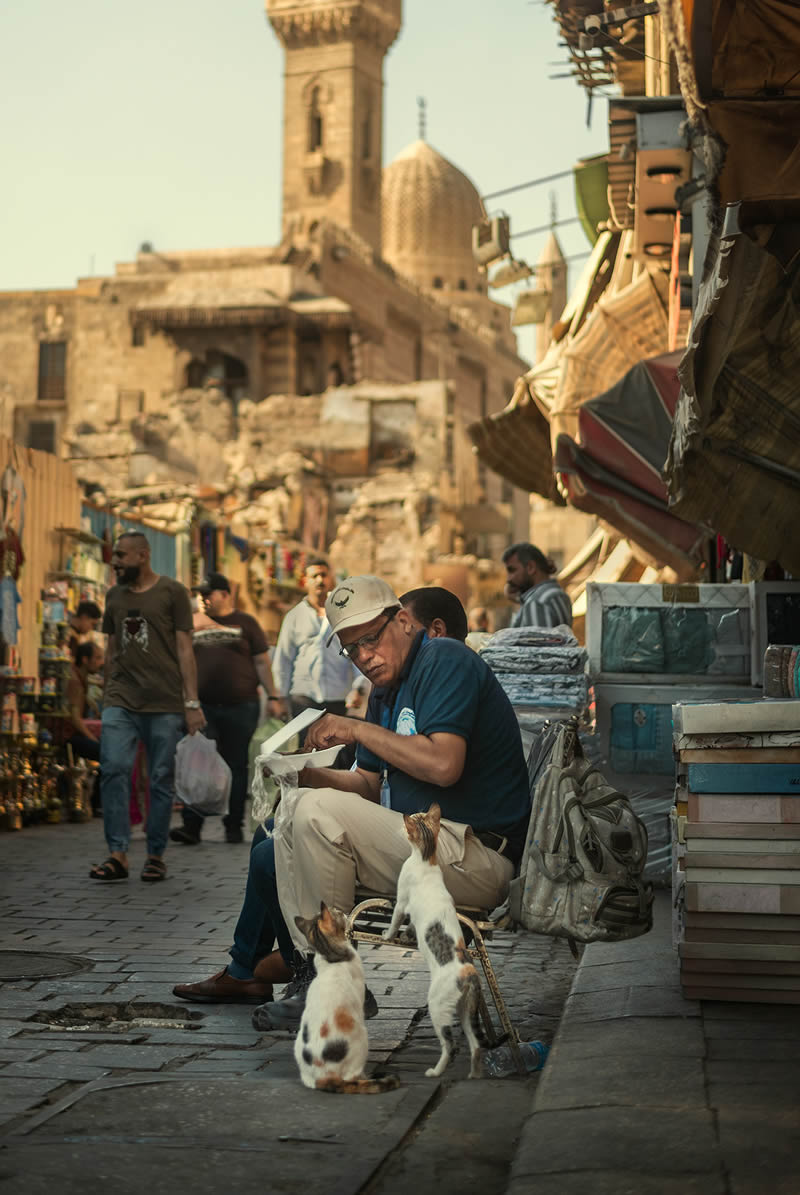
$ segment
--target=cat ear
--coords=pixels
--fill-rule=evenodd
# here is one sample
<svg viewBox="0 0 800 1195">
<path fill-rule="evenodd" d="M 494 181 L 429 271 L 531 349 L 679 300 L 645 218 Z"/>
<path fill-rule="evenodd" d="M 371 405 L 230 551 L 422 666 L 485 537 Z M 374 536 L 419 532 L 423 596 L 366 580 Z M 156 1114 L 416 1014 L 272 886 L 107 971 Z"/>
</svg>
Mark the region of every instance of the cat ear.
<svg viewBox="0 0 800 1195">
<path fill-rule="evenodd" d="M 330 911 L 324 901 L 320 904 L 320 910 L 319 923 L 324 932 L 329 933 L 335 929 L 335 925 Z"/>
<path fill-rule="evenodd" d="M 438 828 L 441 820 L 441 810 L 439 804 L 434 802 L 430 807 L 426 816 L 427 819 L 432 826 Z"/>
<path fill-rule="evenodd" d="M 295 916 L 295 924 L 300 931 L 307 937 L 310 929 L 313 924 L 313 921 L 299 916 Z"/>
</svg>

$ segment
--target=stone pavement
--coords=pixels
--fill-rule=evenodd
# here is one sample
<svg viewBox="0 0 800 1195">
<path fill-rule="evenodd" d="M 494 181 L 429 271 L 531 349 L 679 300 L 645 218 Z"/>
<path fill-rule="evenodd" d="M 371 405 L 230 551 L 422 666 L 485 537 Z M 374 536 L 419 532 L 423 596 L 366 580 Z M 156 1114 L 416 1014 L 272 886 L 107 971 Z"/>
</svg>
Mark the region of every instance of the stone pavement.
<svg viewBox="0 0 800 1195">
<path fill-rule="evenodd" d="M 658 892 L 653 932 L 629 943 L 589 946 L 585 951 L 513 1165 L 509 1194 L 520 1195 L 534 1189 L 537 1195 L 717 1195 L 797 1195 L 800 1190 L 800 1007 L 684 1000 L 679 986 L 677 957 L 671 946 L 670 893 Z"/>
<path fill-rule="evenodd" d="M 0 1187 L 4 1195 L 76 1192 L 106 1182 L 120 1192 L 170 1193 L 189 1187 L 200 1195 L 224 1190 L 305 1192 L 310 1185 L 327 1192 L 397 1195 L 413 1184 L 421 1191 L 479 1185 L 483 1195 L 500 1195 L 507 1187 L 510 1167 L 540 1076 L 468 1082 L 466 1057 L 460 1051 L 441 1082 L 424 1078 L 424 1071 L 438 1056 L 438 1046 L 425 1010 L 428 974 L 416 953 L 387 946 L 362 949 L 368 983 L 378 999 L 380 1015 L 369 1023 L 371 1062 L 400 1076 L 402 1088 L 380 1096 L 336 1099 L 304 1089 L 297 1079 L 291 1036 L 255 1033 L 247 1006 L 185 1004 L 171 996 L 173 983 L 203 978 L 224 964 L 243 889 L 249 847 L 224 844 L 219 823 L 209 823 L 201 848 L 169 847 L 167 882 L 147 886 L 137 876 L 145 855 L 141 832 L 134 837 L 130 880 L 104 886 L 88 879 L 89 865 L 105 857 L 100 822 L 43 826 L 0 836 L 0 1003 Z M 491 948 L 503 989 L 524 1037 L 552 1041 L 575 969 L 566 944 L 533 935 L 500 934 Z"/>
</svg>

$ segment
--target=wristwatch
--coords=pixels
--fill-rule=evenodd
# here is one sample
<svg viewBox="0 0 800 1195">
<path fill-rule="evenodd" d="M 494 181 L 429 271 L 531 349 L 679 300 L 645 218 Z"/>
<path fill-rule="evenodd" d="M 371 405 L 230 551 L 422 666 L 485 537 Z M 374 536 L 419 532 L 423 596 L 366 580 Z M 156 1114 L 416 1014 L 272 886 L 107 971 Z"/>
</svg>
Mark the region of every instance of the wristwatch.
<svg viewBox="0 0 800 1195">
<path fill-rule="evenodd" d="M 201 701 L 194 699 L 196 700 L 189 700 L 184 702 L 184 709 L 195 710 L 201 708 Z"/>
</svg>

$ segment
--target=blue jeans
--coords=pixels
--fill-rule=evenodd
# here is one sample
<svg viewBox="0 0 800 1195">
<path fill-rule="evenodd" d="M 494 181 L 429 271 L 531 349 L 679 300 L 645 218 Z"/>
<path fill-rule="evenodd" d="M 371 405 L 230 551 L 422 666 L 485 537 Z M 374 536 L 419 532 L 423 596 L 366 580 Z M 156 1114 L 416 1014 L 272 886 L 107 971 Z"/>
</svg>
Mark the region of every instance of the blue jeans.
<svg viewBox="0 0 800 1195">
<path fill-rule="evenodd" d="M 130 840 L 130 817 L 129 806 L 132 774 L 139 742 L 143 742 L 148 768 L 150 795 L 150 805 L 146 828 L 148 854 L 160 856 L 166 847 L 174 797 L 174 772 L 176 746 L 184 730 L 184 715 L 176 713 L 139 713 L 118 707 L 107 707 L 103 710 L 100 750 L 101 778 L 101 797 L 106 841 L 110 851 L 127 852 Z"/>
<path fill-rule="evenodd" d="M 251 973 L 257 963 L 274 949 L 276 938 L 280 952 L 285 962 L 291 966 L 294 953 L 294 946 L 280 908 L 275 871 L 274 840 L 259 826 L 254 835 L 251 848 L 244 901 L 234 932 L 234 943 L 229 952 L 233 960 Z M 273 824 L 271 819 L 267 824 L 271 830 Z"/>
</svg>

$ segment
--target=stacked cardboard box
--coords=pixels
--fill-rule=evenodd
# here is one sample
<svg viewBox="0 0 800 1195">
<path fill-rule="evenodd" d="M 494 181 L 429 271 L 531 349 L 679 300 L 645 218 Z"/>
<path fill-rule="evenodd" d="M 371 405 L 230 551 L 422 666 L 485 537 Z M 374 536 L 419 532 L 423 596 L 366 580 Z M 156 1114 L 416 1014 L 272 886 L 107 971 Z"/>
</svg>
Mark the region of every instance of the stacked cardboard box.
<svg viewBox="0 0 800 1195">
<path fill-rule="evenodd" d="M 673 706 L 674 735 L 679 764 L 676 818 L 675 884 L 684 906 L 679 945 L 682 989 L 688 998 L 775 1003 L 800 1003 L 800 701 L 765 701 Z"/>
</svg>

